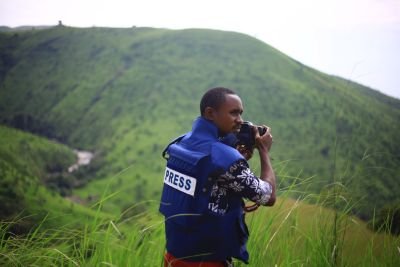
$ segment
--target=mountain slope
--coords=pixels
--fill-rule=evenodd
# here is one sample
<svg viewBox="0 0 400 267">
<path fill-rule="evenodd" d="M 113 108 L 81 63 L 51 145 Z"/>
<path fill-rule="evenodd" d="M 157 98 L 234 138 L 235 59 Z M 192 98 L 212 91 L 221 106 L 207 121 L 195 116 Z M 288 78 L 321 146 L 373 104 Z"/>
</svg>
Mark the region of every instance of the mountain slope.
<svg viewBox="0 0 400 267">
<path fill-rule="evenodd" d="M 98 159 L 97 169 L 91 174 L 99 179 L 80 191 L 81 196 L 96 195 L 106 187 L 119 193 L 110 204 L 109 211 L 143 199 L 158 199 L 164 162 L 159 155 L 168 140 L 189 130 L 191 122 L 198 114 L 198 102 L 205 90 L 216 85 L 234 88 L 242 98 L 245 110 L 244 119 L 271 126 L 274 134 L 273 158 L 282 190 L 295 181 L 301 181 L 300 191 L 313 192 L 330 190 L 335 183 L 346 184 L 348 198 L 362 199 L 359 215 L 371 216 L 374 208 L 400 201 L 397 192 L 400 188 L 396 180 L 400 172 L 400 137 L 397 132 L 400 119 L 400 102 L 356 83 L 324 74 L 293 60 L 259 40 L 238 33 L 207 30 L 174 30 L 143 28 L 118 29 L 100 28 L 79 29 L 60 26 L 49 29 L 0 34 L 0 119 L 2 123 L 46 136 L 55 138 L 72 146 L 95 151 Z"/>
<path fill-rule="evenodd" d="M 0 221 L 5 224 L 10 223 L 12 232 L 16 234 L 28 233 L 34 225 L 36 228 L 39 224 L 43 224 L 48 228 L 57 227 L 73 227 L 77 225 L 81 225 L 85 222 L 95 217 L 95 212 L 75 204 L 71 201 L 60 196 L 54 189 L 62 189 L 64 185 L 68 182 L 61 174 L 66 171 L 68 166 L 75 162 L 75 156 L 72 150 L 61 144 L 18 130 L 9 128 L 4 126 L 0 126 L 0 134 L 1 138 L 0 149 Z M 40 222 L 45 218 L 44 223 Z M 71 181 L 73 177 L 68 177 Z"/>
</svg>

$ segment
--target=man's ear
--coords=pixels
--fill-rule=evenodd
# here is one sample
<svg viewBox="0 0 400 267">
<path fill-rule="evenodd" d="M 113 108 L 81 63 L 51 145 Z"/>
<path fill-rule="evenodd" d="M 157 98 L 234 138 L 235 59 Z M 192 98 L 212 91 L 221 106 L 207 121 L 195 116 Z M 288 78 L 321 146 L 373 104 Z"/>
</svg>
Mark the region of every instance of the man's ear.
<svg viewBox="0 0 400 267">
<path fill-rule="evenodd" d="M 208 120 L 209 120 L 213 121 L 214 119 L 214 112 L 215 112 L 213 108 L 210 107 L 206 107 L 204 111 L 204 117 Z"/>
</svg>

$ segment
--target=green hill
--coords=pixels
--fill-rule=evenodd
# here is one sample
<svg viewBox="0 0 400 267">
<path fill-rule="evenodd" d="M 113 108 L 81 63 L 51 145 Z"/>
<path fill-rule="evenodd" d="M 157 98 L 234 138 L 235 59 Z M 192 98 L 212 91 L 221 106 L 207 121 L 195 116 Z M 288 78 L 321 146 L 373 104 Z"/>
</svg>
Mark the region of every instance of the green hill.
<svg viewBox="0 0 400 267">
<path fill-rule="evenodd" d="M 400 137 L 398 133 L 400 117 L 400 101 L 353 82 L 321 73 L 290 58 L 259 40 L 238 33 L 199 29 L 175 30 L 144 28 L 115 29 L 107 28 L 92 28 L 82 29 L 59 26 L 48 29 L 0 33 L 0 123 L 58 140 L 72 147 L 94 151 L 96 155 L 95 165 L 85 174 L 95 181 L 74 192 L 84 199 L 96 201 L 104 191 L 117 192 L 104 208 L 111 212 L 121 211 L 138 201 L 149 199 L 158 200 L 162 181 L 160 179 L 164 164 L 160 154 L 166 143 L 176 136 L 189 130 L 192 121 L 198 114 L 199 99 L 206 89 L 216 86 L 230 87 L 239 93 L 244 103 L 244 119 L 271 126 L 274 134 L 273 163 L 279 175 L 280 190 L 284 190 L 293 183 L 299 183 L 299 192 L 328 192 L 337 188 L 333 185 L 340 183 L 346 186 L 346 197 L 360 203 L 353 211 L 364 218 L 370 218 L 376 208 L 400 202 L 398 177 L 400 173 Z"/>
<path fill-rule="evenodd" d="M 77 225 L 83 226 L 84 222 L 91 220 L 95 217 L 95 212 L 74 203 L 70 200 L 61 197 L 58 191 L 68 189 L 63 185 L 71 185 L 77 178 L 67 174 L 67 168 L 75 162 L 75 156 L 72 150 L 64 145 L 36 136 L 3 126 L 0 126 L 1 141 L 0 146 L 0 223 L 12 222 L 11 227 L 13 233 L 24 234 L 30 231 L 32 227 L 37 227 L 46 218 L 43 224 L 46 228 L 65 226 L 73 227 Z"/>
</svg>

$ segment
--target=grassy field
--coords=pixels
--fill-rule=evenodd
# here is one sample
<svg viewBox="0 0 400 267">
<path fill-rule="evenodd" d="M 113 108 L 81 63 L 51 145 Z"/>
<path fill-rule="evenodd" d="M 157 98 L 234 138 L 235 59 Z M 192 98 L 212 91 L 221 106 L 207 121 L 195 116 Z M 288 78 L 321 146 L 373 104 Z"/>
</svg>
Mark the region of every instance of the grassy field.
<svg viewBox="0 0 400 267">
<path fill-rule="evenodd" d="M 306 204 L 302 201 L 281 197 L 273 208 L 260 208 L 255 212 L 247 215 L 247 221 L 250 231 L 249 249 L 250 253 L 250 266 L 400 266 L 400 238 L 380 233 L 371 232 L 363 222 L 342 212 L 338 212 L 315 205 Z M 85 223 L 84 227 L 74 229 L 67 227 L 41 229 L 40 226 L 26 237 L 7 236 L 7 228 L 11 223 L 2 223 L 0 229 L 0 266 L 162 266 L 162 258 L 165 245 L 163 219 L 157 212 L 158 201 L 148 201 L 136 205 L 146 205 L 147 211 L 128 217 L 123 215 L 106 219 L 95 218 L 90 222 Z M 101 202 L 92 209 L 101 212 Z M 235 266 L 246 266 L 237 261 Z M 71 215 L 70 222 L 74 221 Z M 51 220 L 57 218 L 45 218 Z"/>
<path fill-rule="evenodd" d="M 113 190 L 106 185 L 98 199 L 92 206 L 85 207 L 74 203 L 69 199 L 58 199 L 50 194 L 46 189 L 38 190 L 42 199 L 48 197 L 44 203 L 50 212 L 25 235 L 10 234 L 9 229 L 26 218 L 20 218 L 0 222 L 0 266 L 163 266 L 162 260 L 165 252 L 164 219 L 158 211 L 159 198 L 137 201 L 120 212 L 115 203 L 115 199 L 121 192 Z M 290 199 L 291 191 L 298 191 L 297 183 L 280 191 L 278 200 L 274 207 L 261 207 L 254 212 L 247 214 L 246 219 L 250 233 L 248 247 L 250 254 L 250 266 L 388 266 L 400 266 L 400 236 L 393 236 L 385 233 L 384 229 L 380 232 L 374 232 L 366 223 L 351 215 L 352 206 L 357 204 L 346 198 L 345 190 L 342 186 L 323 194 L 302 193 L 298 199 Z M 35 195 L 28 193 L 31 203 L 37 201 Z M 247 266 L 237 261 L 235 266 Z M 109 207 L 117 207 L 111 214 Z M 117 180 L 123 173 L 114 175 Z M 280 171 L 277 176 L 284 176 Z M 36 211 L 43 213 L 43 208 Z"/>
</svg>

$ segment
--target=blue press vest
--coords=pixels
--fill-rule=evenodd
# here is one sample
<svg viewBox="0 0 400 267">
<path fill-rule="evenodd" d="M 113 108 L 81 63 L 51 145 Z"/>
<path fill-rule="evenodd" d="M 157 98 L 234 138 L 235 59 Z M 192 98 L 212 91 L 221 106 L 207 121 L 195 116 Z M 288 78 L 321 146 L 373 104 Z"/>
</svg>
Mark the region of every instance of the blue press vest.
<svg viewBox="0 0 400 267">
<path fill-rule="evenodd" d="M 167 165 L 164 177 L 164 185 L 161 200 L 160 211 L 165 217 L 165 226 L 167 246 L 167 250 L 177 258 L 183 258 L 188 261 L 223 261 L 231 257 L 237 258 L 247 263 L 249 257 L 246 247 L 248 232 L 244 221 L 243 202 L 241 196 L 237 194 L 228 194 L 228 211 L 222 215 L 214 213 L 208 208 L 211 187 L 216 177 L 226 172 L 231 165 L 243 157 L 237 150 L 219 141 L 217 127 L 211 122 L 201 117 L 194 122 L 192 130 L 175 143 L 171 143 L 166 150 L 168 157 Z"/>
</svg>

